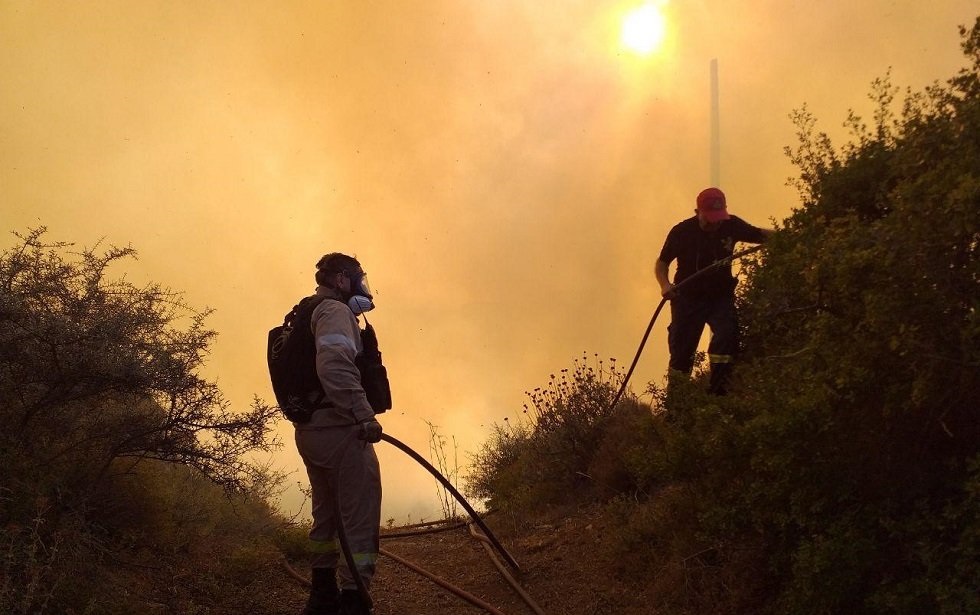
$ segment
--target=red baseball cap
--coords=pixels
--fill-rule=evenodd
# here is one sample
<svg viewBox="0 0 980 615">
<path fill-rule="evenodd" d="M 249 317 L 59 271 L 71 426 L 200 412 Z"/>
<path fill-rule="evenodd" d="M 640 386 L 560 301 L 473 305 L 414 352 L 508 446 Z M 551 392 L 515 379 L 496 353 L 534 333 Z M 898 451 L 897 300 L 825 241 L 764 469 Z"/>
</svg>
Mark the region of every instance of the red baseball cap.
<svg viewBox="0 0 980 615">
<path fill-rule="evenodd" d="M 709 222 L 717 222 L 730 219 L 730 217 L 727 211 L 727 207 L 725 194 L 718 188 L 712 187 L 704 190 L 697 195 L 697 209 L 704 217 Z"/>
</svg>

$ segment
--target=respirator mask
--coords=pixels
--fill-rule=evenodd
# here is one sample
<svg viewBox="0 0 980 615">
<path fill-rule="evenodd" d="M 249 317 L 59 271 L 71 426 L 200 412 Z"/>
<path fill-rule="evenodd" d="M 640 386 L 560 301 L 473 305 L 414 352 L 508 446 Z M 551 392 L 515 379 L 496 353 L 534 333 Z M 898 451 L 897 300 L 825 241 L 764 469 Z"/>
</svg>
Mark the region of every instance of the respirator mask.
<svg viewBox="0 0 980 615">
<path fill-rule="evenodd" d="M 348 273 L 351 285 L 350 294 L 347 303 L 353 314 L 358 315 L 374 309 L 373 296 L 365 272 L 358 272 L 356 273 Z"/>
</svg>

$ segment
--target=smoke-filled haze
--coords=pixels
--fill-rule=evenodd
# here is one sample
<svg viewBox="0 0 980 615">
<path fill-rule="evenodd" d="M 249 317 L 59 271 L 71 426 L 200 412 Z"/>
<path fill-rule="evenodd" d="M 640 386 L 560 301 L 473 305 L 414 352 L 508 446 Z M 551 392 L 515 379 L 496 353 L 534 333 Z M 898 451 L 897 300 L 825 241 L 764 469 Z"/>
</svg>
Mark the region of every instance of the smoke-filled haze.
<svg viewBox="0 0 980 615">
<path fill-rule="evenodd" d="M 642 2 L 581 0 L 537 2 L 510 0 L 255 2 L 164 1 L 0 2 L 0 249 L 14 244 L 13 232 L 45 224 L 52 240 L 134 246 L 140 256 L 114 273 L 179 289 L 193 307 L 216 309 L 208 324 L 219 332 L 207 368 L 236 406 L 246 406 L 255 395 L 272 400 L 264 359 L 267 332 L 299 298 L 312 292 L 314 264 L 327 251 L 346 251 L 361 259 L 377 295 L 378 308 L 369 315 L 379 334 L 397 406 L 381 419 L 387 431 L 426 454 L 432 422 L 465 464 L 496 422 L 520 414 L 525 394 L 585 353 L 628 364 L 659 296 L 651 269 L 669 227 L 693 212 L 695 194 L 709 182 L 709 61 L 718 59 L 720 82 L 721 182 L 732 212 L 760 226 L 786 217 L 799 201 L 785 180 L 795 173 L 782 150 L 796 141 L 788 114 L 805 103 L 839 144 L 848 108 L 871 119 L 870 82 L 891 70 L 892 83 L 917 90 L 950 77 L 964 64 L 956 26 L 972 24 L 978 7 L 968 0 L 918 1 L 675 0 L 661 4 L 668 31 L 662 48 L 645 58 L 624 49 L 618 36 L 624 14 Z M 438 516 L 434 483 L 402 453 L 381 444 L 386 519 Z M 666 370 L 666 319 L 657 325 L 633 381 L 637 390 Z M 285 445 L 273 462 L 306 482 L 287 422 L 279 426 Z M 282 499 L 285 509 L 297 506 L 295 488 Z"/>
</svg>

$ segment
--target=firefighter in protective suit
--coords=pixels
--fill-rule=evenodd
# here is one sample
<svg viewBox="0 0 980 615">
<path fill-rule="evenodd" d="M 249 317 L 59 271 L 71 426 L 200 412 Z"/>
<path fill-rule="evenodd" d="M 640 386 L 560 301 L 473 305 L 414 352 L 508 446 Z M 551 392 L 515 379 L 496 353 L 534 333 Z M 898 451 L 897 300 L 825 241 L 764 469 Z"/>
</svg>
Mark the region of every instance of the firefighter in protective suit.
<svg viewBox="0 0 980 615">
<path fill-rule="evenodd" d="M 330 253 L 321 258 L 317 265 L 317 294 L 326 298 L 314 310 L 310 324 L 316 345 L 316 370 L 325 395 L 326 406 L 315 411 L 310 421 L 296 426 L 295 436 L 297 447 L 306 467 L 311 487 L 313 523 L 309 536 L 313 556 L 311 592 L 303 615 L 366 615 L 371 611 L 358 591 L 341 551 L 337 533 L 338 521 L 335 517 L 338 502 L 343 524 L 358 574 L 368 588 L 374 574 L 379 547 L 381 493 L 380 470 L 373 444 L 379 441 L 382 431 L 362 386 L 355 358 L 362 349 L 357 315 L 374 307 L 363 269 L 355 258 L 339 253 Z"/>
</svg>

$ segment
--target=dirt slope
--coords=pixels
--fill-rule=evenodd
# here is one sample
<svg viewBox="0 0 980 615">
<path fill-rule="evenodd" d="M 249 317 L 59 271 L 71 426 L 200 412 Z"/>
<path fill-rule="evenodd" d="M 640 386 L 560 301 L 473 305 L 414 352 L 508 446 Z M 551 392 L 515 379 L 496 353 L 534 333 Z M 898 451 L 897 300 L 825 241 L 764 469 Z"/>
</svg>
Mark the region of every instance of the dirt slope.
<svg viewBox="0 0 980 615">
<path fill-rule="evenodd" d="M 601 546 L 604 530 L 596 517 L 586 513 L 553 518 L 521 530 L 502 516 L 487 518 L 487 523 L 522 568 L 522 572 L 516 576 L 524 589 L 547 615 L 637 615 L 651 613 L 643 594 L 611 573 L 609 563 L 604 561 Z M 489 559 L 480 543 L 469 535 L 465 527 L 447 532 L 403 538 L 382 539 L 382 549 L 404 558 L 489 603 L 507 615 L 530 615 L 534 613 L 507 583 Z M 381 556 L 372 592 L 376 615 L 478 615 L 485 612 L 389 558 Z M 296 605 L 297 611 L 303 606 L 300 600 Z"/>
</svg>

